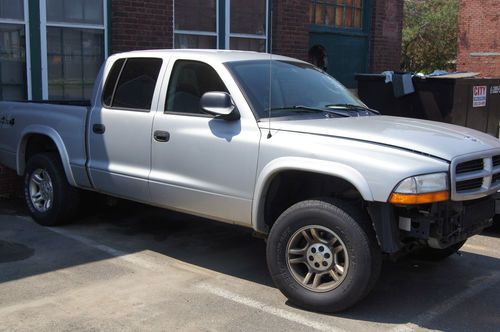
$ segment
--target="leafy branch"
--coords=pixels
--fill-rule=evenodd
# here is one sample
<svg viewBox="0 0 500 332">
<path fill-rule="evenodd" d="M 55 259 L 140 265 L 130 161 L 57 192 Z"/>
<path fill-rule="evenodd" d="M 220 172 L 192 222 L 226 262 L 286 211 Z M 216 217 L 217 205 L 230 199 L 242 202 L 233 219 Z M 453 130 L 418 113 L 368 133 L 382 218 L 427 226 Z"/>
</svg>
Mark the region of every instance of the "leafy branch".
<svg viewBox="0 0 500 332">
<path fill-rule="evenodd" d="M 436 69 L 447 70 L 454 70 L 456 66 L 457 26 L 459 0 L 404 0 L 404 15 L 402 49 L 402 69 L 408 71 L 429 73 Z"/>
</svg>

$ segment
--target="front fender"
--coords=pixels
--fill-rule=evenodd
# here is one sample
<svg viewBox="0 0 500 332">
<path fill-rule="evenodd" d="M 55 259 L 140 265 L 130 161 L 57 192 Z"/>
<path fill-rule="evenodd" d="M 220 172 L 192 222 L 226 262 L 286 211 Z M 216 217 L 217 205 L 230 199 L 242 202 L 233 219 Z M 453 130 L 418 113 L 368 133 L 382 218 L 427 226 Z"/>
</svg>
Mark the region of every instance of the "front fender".
<svg viewBox="0 0 500 332">
<path fill-rule="evenodd" d="M 69 157 L 64 143 L 61 137 L 57 132 L 57 131 L 50 127 L 42 125 L 32 125 L 25 127 L 21 134 L 21 138 L 18 144 L 17 151 L 17 171 L 18 175 L 22 176 L 25 170 L 25 156 L 27 143 L 30 136 L 35 134 L 44 135 L 48 137 L 53 141 L 56 146 L 58 150 L 65 173 L 68 181 L 71 186 L 76 186 L 76 183 L 70 165 Z"/>
<path fill-rule="evenodd" d="M 355 169 L 340 163 L 307 158 L 293 157 L 282 157 L 269 162 L 262 170 L 258 176 L 256 183 L 252 208 L 252 225 L 255 230 L 259 232 L 266 232 L 267 230 L 264 221 L 264 208 L 267 192 L 272 179 L 281 172 L 291 170 L 304 171 L 334 176 L 345 180 L 352 184 L 359 192 L 365 201 L 374 201 L 373 196 L 369 186 L 365 178 Z"/>
</svg>

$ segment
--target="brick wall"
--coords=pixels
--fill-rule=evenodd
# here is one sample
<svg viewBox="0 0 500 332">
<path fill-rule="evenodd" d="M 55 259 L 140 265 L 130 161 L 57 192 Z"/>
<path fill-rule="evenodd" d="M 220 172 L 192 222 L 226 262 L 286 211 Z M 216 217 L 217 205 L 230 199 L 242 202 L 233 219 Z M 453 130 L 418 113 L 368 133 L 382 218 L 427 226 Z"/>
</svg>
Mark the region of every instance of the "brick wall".
<svg viewBox="0 0 500 332">
<path fill-rule="evenodd" d="M 292 57 L 304 60 L 308 60 L 309 38 L 309 0 L 273 0 L 273 12 L 272 33 L 273 43 L 272 47 L 273 53 Z"/>
<path fill-rule="evenodd" d="M 3 198 L 11 196 L 19 196 L 21 192 L 21 178 L 16 176 L 18 175 L 15 172 L 1 165 L 0 166 L 0 198 Z"/>
<path fill-rule="evenodd" d="M 111 41 L 112 53 L 134 50 L 147 49 L 172 48 L 173 22 L 173 1 L 169 0 L 112 0 L 111 29 Z"/>
<path fill-rule="evenodd" d="M 457 71 L 465 71 L 480 72 L 481 76 L 500 77 L 500 0 L 461 0 L 459 14 Z"/>
<path fill-rule="evenodd" d="M 158 0 L 143 1 L 137 0 L 112 0 L 112 53 L 132 50 L 158 48 L 172 48 L 172 43 L 173 6 L 172 1 Z M 373 0 L 372 26 L 373 30 L 371 40 L 370 67 L 371 71 L 376 72 L 390 69 L 395 70 L 399 69 L 403 7 L 403 2 L 399 0 Z M 272 45 L 273 53 L 284 55 L 306 60 L 309 47 L 309 8 L 310 0 L 273 0 Z"/>
<path fill-rule="evenodd" d="M 402 24 L 403 20 L 403 1 L 399 0 L 373 0 L 372 25 L 372 29 L 370 53 L 370 71 L 377 73 L 387 70 L 400 70 L 401 54 Z"/>
</svg>

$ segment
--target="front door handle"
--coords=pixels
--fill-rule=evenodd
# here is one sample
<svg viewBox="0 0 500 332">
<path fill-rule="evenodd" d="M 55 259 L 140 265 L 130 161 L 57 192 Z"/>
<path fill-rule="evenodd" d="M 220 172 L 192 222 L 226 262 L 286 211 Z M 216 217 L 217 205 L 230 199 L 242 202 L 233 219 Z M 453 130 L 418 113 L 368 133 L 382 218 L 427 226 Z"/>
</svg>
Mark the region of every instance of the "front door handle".
<svg viewBox="0 0 500 332">
<path fill-rule="evenodd" d="M 166 131 L 162 131 L 158 130 L 154 132 L 154 139 L 159 142 L 168 142 L 170 138 L 170 133 Z"/>
<path fill-rule="evenodd" d="M 92 130 L 93 128 L 93 132 L 97 134 L 104 134 L 105 130 L 105 126 L 102 124 L 94 124 Z"/>
</svg>

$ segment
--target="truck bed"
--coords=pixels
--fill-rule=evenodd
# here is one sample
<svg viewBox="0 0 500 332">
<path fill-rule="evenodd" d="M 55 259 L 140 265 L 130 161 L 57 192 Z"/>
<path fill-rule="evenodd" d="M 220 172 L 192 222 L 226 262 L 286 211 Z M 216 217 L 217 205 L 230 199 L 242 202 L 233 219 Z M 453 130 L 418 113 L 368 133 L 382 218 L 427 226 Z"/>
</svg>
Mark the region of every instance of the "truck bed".
<svg viewBox="0 0 500 332">
<path fill-rule="evenodd" d="M 71 184 L 82 186 L 88 185 L 88 179 L 85 170 L 87 152 L 86 145 L 86 128 L 87 116 L 91 107 L 90 101 L 79 100 L 67 101 L 44 101 L 14 102 L 0 102 L 0 163 L 15 170 L 20 176 L 24 171 L 24 153 L 17 153 L 24 150 L 30 139 L 33 135 L 48 136 L 56 144 L 64 164 L 65 160 L 71 169 L 68 178 Z"/>
</svg>

